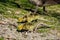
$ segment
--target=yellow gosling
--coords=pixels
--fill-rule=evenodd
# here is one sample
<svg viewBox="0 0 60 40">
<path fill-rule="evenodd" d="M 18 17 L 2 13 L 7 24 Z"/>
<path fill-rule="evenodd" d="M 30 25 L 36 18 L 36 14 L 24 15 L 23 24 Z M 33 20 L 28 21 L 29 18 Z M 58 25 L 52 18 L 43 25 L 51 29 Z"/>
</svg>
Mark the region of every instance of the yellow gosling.
<svg viewBox="0 0 60 40">
<path fill-rule="evenodd" d="M 18 26 L 17 29 L 18 30 L 22 30 L 24 28 L 24 24 L 22 24 Z"/>
</svg>

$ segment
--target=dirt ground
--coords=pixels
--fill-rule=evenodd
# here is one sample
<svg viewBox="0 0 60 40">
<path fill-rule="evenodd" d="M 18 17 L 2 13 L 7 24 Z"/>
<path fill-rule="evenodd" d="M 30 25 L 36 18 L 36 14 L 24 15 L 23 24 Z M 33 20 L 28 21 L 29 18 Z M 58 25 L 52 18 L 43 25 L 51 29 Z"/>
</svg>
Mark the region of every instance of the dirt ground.
<svg viewBox="0 0 60 40">
<path fill-rule="evenodd" d="M 35 32 L 22 32 L 22 33 L 17 31 L 16 27 L 12 25 L 9 24 L 12 24 L 17 25 L 17 20 L 13 19 L 7 19 L 3 18 L 5 19 L 0 20 L 0 37 L 3 37 L 4 39 L 5 40 L 60 40 L 60 33 L 56 30 L 50 30 L 50 32 L 39 33 Z"/>
</svg>

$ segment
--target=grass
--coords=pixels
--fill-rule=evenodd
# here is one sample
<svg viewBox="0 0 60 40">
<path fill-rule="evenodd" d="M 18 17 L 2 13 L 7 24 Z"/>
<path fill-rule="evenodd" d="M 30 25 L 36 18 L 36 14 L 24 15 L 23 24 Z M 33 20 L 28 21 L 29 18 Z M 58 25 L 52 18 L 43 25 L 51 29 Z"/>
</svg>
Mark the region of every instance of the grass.
<svg viewBox="0 0 60 40">
<path fill-rule="evenodd" d="M 40 29 L 36 32 L 42 33 L 49 32 L 49 31 L 50 30 L 46 29 L 42 28 L 44 29 Z"/>
<path fill-rule="evenodd" d="M 50 16 L 54 17 L 58 19 L 60 19 L 60 5 L 55 5 L 51 6 L 48 6 L 46 9 L 50 12 L 48 12 Z"/>
<path fill-rule="evenodd" d="M 16 2 L 16 3 L 20 5 L 20 7 L 26 9 L 26 8 L 29 9 L 34 9 L 36 7 L 34 5 L 29 2 L 29 0 L 19 0 L 14 2 Z"/>
<path fill-rule="evenodd" d="M 4 40 L 3 36 L 2 38 L 1 36 L 0 40 Z"/>
<path fill-rule="evenodd" d="M 6 17 L 6 18 L 14 18 L 14 19 L 18 19 L 20 17 L 24 16 L 24 15 L 27 15 L 30 14 L 30 11 L 23 10 L 26 8 L 26 9 L 35 9 L 35 6 L 29 3 L 28 3 L 28 0 L 18 0 L 18 1 L 10 0 L 9 4 L 8 2 L 5 3 L 0 1 L 0 13 L 3 17 Z M 40 22 L 47 24 L 48 26 L 50 26 L 51 29 L 55 29 L 55 28 L 57 29 L 60 30 L 60 27 L 59 27 L 60 26 L 60 12 L 57 12 L 60 11 L 60 5 L 53 5 L 53 6 L 48 6 L 48 7 L 46 7 L 46 10 L 48 10 L 48 12 L 47 12 L 48 15 L 44 15 L 44 14 L 41 15 L 41 14 L 39 14 L 39 18 L 38 19 L 40 20 Z M 43 13 L 43 11 L 42 11 L 42 7 L 39 7 L 39 9 L 38 10 L 40 13 Z M 46 29 L 42 29 L 38 31 L 43 32 L 47 31 Z M 18 5 L 21 5 L 20 7 L 22 8 L 20 8 L 17 6 L 17 3 Z M 31 22 L 31 23 L 35 23 L 35 22 Z M 14 3 L 14 2 L 16 2 Z M 16 4 L 15 4 L 16 3 Z"/>
<path fill-rule="evenodd" d="M 17 5 L 13 6 L 9 4 L 4 4 L 0 2 L 0 15 L 1 13 L 4 17 L 9 18 L 17 18 L 28 13 L 29 12 L 22 9 L 16 7 L 16 6 Z M 14 14 L 17 12 L 19 12 L 19 14 Z"/>
</svg>

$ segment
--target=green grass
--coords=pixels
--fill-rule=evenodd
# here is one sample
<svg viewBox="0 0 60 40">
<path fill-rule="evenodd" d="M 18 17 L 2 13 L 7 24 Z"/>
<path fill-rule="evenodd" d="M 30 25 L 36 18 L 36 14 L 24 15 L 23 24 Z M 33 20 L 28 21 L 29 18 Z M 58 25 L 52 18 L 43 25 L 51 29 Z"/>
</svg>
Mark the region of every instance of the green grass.
<svg viewBox="0 0 60 40">
<path fill-rule="evenodd" d="M 14 2 L 18 3 L 21 7 L 21 8 L 28 9 L 34 9 L 35 7 L 33 4 L 29 3 L 29 0 L 19 0 Z"/>
<path fill-rule="evenodd" d="M 47 29 L 42 28 L 44 29 L 39 29 L 37 32 L 41 33 L 48 32 L 50 31 Z"/>
<path fill-rule="evenodd" d="M 18 18 L 23 16 L 27 14 L 30 14 L 30 11 L 23 10 L 26 9 L 35 9 L 35 5 L 29 3 L 28 0 L 17 0 L 19 1 L 15 0 L 17 1 L 11 0 L 8 1 L 6 0 L 6 2 L 0 1 L 0 14 L 4 17 L 9 18 L 13 18 L 18 19 Z M 60 11 L 59 7 L 60 9 L 60 5 L 52 5 L 54 6 L 50 6 L 46 7 L 46 8 L 48 12 L 47 13 L 48 15 L 41 14 L 43 15 L 40 14 L 39 16 L 40 16 L 39 20 L 44 23 L 48 25 L 49 27 L 50 25 L 50 29 L 55 29 L 55 28 L 59 30 L 60 30 L 60 12 L 56 12 L 59 11 Z M 48 30 L 44 28 L 39 30 L 41 32 L 47 32 Z M 38 13 L 43 13 L 42 8 L 43 7 L 39 7 L 38 11 L 40 12 Z M 18 8 L 17 4 L 21 6 L 21 8 Z M 16 14 L 16 12 L 19 12 L 19 14 Z M 35 23 L 34 21 L 33 23 Z M 15 5 L 15 3 L 16 3 L 16 4 Z M 54 9 L 56 10 L 53 10 Z M 43 19 L 42 20 L 42 18 L 43 18 Z"/>
<path fill-rule="evenodd" d="M 0 40 L 4 40 L 4 38 L 2 37 L 0 37 Z"/>
<path fill-rule="evenodd" d="M 29 12 L 20 8 L 17 8 L 15 4 L 13 5 L 13 3 L 8 3 L 8 4 L 6 3 L 5 5 L 4 3 L 0 2 L 0 14 L 2 14 L 3 16 L 7 18 L 17 18 L 28 13 Z M 19 14 L 15 14 L 16 12 L 19 11 Z M 15 5 L 15 6 L 14 6 Z"/>
</svg>

